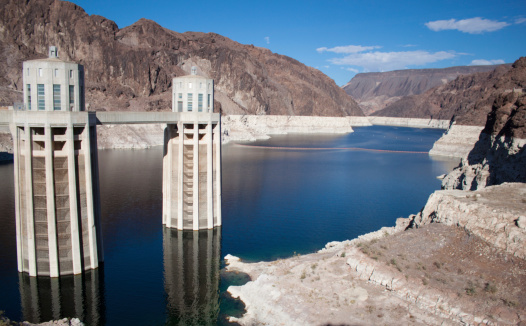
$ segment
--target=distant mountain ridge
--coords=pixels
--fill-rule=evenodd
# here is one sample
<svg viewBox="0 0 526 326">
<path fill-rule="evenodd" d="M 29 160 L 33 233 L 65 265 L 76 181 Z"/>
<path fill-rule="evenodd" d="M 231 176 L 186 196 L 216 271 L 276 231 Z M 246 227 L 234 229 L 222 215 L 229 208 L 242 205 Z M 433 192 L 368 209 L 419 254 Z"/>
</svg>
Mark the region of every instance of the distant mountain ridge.
<svg viewBox="0 0 526 326">
<path fill-rule="evenodd" d="M 22 86 L 21 61 L 46 56 L 49 45 L 57 45 L 60 59 L 75 61 L 84 65 L 86 73 L 86 102 L 91 110 L 169 110 L 171 106 L 171 82 L 173 77 L 189 74 L 191 66 L 198 66 L 198 73 L 215 80 L 216 109 L 221 109 L 224 114 L 302 115 L 309 116 L 363 116 L 361 109 L 334 81 L 316 69 L 308 67 L 293 59 L 252 45 L 243 45 L 217 34 L 192 32 L 178 33 L 167 29 L 150 20 L 142 19 L 130 26 L 121 29 L 112 21 L 100 16 L 87 14 L 81 7 L 69 2 L 57 0 L 0 0 L 0 105 L 9 105 L 15 101 L 22 101 Z"/>
<path fill-rule="evenodd" d="M 454 80 L 444 85 L 436 87 L 422 94 L 403 98 L 380 111 L 374 113 L 375 116 L 408 117 L 418 118 L 454 120 L 457 124 L 466 125 L 485 126 L 489 114 L 493 109 L 506 106 L 497 99 L 515 94 L 519 96 L 526 92 L 526 57 L 522 57 L 510 66 L 504 65 L 498 66 L 495 70 L 488 72 L 482 72 L 464 76 L 460 76 Z"/>
<path fill-rule="evenodd" d="M 351 95 L 359 104 L 366 115 L 369 115 L 384 108 L 402 98 L 408 96 L 421 94 L 430 89 L 445 84 L 461 75 L 467 75 L 480 72 L 485 72 L 494 70 L 498 65 L 492 66 L 460 66 L 437 69 L 409 69 L 384 72 L 361 73 L 354 76 L 343 88 L 347 94 Z"/>
</svg>

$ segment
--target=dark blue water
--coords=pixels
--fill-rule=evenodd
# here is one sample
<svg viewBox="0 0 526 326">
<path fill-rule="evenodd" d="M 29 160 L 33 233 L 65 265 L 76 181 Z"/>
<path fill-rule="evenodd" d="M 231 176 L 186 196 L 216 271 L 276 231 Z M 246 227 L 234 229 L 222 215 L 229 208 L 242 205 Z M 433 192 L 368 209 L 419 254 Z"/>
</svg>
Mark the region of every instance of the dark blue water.
<svg viewBox="0 0 526 326">
<path fill-rule="evenodd" d="M 438 130 L 385 127 L 358 127 L 354 133 L 342 136 L 324 135 L 298 135 L 280 136 L 251 145 L 305 148 L 331 148 L 326 150 L 247 148 L 230 144 L 223 147 L 223 227 L 215 232 L 180 232 L 163 229 L 161 220 L 162 200 L 161 180 L 162 176 L 161 148 L 146 150 L 113 150 L 99 151 L 101 202 L 105 264 L 98 271 L 51 282 L 47 279 L 19 276 L 16 265 L 15 225 L 12 163 L 0 165 L 0 222 L 2 226 L 0 230 L 0 307 L 10 319 L 40 321 L 67 316 L 78 317 L 92 325 L 146 325 L 211 324 L 220 314 L 218 288 L 226 288 L 225 279 L 220 285 L 219 270 L 222 257 L 229 253 L 250 260 L 268 260 L 319 250 L 329 241 L 350 239 L 381 227 L 394 225 L 396 218 L 417 212 L 425 203 L 429 195 L 441 186 L 436 176 L 445 173 L 455 165 L 455 161 L 433 159 L 426 154 L 379 152 L 336 149 L 354 147 L 403 151 L 428 151 L 443 132 Z"/>
</svg>

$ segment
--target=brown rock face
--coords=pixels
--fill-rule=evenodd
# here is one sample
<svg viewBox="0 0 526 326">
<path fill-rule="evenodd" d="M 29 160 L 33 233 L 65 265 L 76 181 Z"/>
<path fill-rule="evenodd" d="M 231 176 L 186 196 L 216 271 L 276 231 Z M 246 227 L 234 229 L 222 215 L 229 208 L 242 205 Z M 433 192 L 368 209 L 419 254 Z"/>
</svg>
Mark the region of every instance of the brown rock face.
<svg viewBox="0 0 526 326">
<path fill-rule="evenodd" d="M 479 72 L 485 72 L 494 70 L 497 66 L 459 66 L 440 69 L 410 69 L 386 72 L 364 73 L 358 74 L 348 83 L 343 88 L 347 94 L 351 95 L 360 105 L 365 113 L 368 115 L 382 109 L 398 100 L 409 96 L 421 94 L 430 89 L 445 84 L 461 75 L 467 75 Z"/>
<path fill-rule="evenodd" d="M 515 102 L 518 96 L 524 92 L 526 87 L 526 58 L 522 57 L 510 67 L 504 65 L 497 67 L 494 71 L 478 73 L 466 76 L 462 76 L 444 85 L 431 89 L 425 93 L 404 98 L 373 114 L 379 116 L 411 117 L 418 118 L 453 119 L 457 124 L 485 126 L 488 115 L 494 107 L 502 107 L 501 111 L 506 110 L 503 102 Z M 513 123 L 520 123 L 521 117 L 516 117 Z M 507 108 L 511 107 L 511 103 L 507 103 Z"/>
<path fill-rule="evenodd" d="M 69 2 L 54 0 L 0 0 L 0 103 L 10 104 L 15 101 L 22 101 L 21 61 L 45 56 L 49 45 L 57 45 L 60 58 L 84 64 L 86 74 L 86 102 L 91 110 L 169 110 L 171 106 L 171 82 L 173 77 L 189 74 L 191 66 L 198 66 L 198 74 L 215 79 L 216 98 L 224 114 L 273 114 L 278 115 L 363 116 L 362 111 L 354 101 L 326 75 L 295 60 L 251 45 L 243 45 L 217 34 L 192 32 L 178 33 L 164 28 L 152 21 L 142 19 L 130 26 L 121 29 L 112 21 L 100 16 L 86 14 L 82 8 Z"/>
</svg>

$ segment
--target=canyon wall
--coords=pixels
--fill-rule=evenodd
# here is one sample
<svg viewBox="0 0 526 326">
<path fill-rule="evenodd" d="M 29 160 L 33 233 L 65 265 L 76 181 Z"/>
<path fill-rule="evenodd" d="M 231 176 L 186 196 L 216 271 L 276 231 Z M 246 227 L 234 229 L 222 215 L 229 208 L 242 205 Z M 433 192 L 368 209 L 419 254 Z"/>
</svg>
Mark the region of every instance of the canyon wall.
<svg viewBox="0 0 526 326">
<path fill-rule="evenodd" d="M 173 78 L 188 74 L 192 66 L 196 66 L 199 74 L 215 80 L 215 110 L 224 114 L 249 114 L 327 116 L 363 116 L 361 109 L 334 81 L 316 69 L 308 67 L 292 58 L 274 53 L 267 49 L 238 43 L 218 34 L 191 32 L 179 33 L 162 27 L 153 21 L 142 19 L 124 28 L 119 28 L 112 20 L 96 15 L 89 15 L 80 7 L 70 2 L 55 0 L 2 0 L 0 10 L 0 106 L 22 101 L 22 61 L 32 59 L 46 57 L 50 45 L 58 46 L 59 58 L 80 63 L 85 67 L 86 103 L 89 110 L 149 111 L 156 110 L 171 110 L 171 83 Z"/>
<path fill-rule="evenodd" d="M 438 69 L 409 69 L 385 72 L 360 73 L 354 76 L 343 88 L 347 94 L 351 95 L 358 103 L 366 115 L 369 115 L 380 110 L 404 97 L 421 94 L 430 89 L 447 83 L 462 75 L 467 75 L 479 72 L 485 72 L 494 70 L 497 66 L 460 66 Z"/>
</svg>

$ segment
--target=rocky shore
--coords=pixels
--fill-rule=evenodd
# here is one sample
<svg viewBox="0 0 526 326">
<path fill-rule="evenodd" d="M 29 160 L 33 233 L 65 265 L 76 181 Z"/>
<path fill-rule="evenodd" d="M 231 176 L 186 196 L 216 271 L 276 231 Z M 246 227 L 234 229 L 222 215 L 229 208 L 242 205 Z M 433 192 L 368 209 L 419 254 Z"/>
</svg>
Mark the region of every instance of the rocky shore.
<svg viewBox="0 0 526 326">
<path fill-rule="evenodd" d="M 524 258 L 524 243 L 526 236 L 524 218 L 526 185 L 521 183 L 489 187 L 478 192 L 441 190 L 434 193 L 421 213 L 405 219 L 398 219 L 395 227 L 390 227 L 347 241 L 330 243 L 317 253 L 270 262 L 244 263 L 234 256 L 226 256 L 227 271 L 248 274 L 253 280 L 244 285 L 229 287 L 228 292 L 245 303 L 247 312 L 240 318 L 230 318 L 242 325 L 325 325 L 329 324 L 362 325 L 394 324 L 437 325 L 515 325 L 526 322 L 526 262 Z M 515 203 L 512 207 L 508 204 L 510 200 Z"/>
<path fill-rule="evenodd" d="M 372 125 L 366 117 L 329 117 L 295 116 L 257 115 L 229 115 L 222 117 L 223 144 L 232 141 L 254 141 L 260 139 L 268 139 L 273 134 L 300 133 L 348 133 L 353 132 L 352 126 L 368 126 Z M 162 145 L 164 137 L 164 126 L 160 124 L 154 125 L 106 125 L 97 127 L 97 141 L 99 149 L 142 149 Z M 12 139 L 8 130 L 0 130 L 0 152 L 12 153 Z"/>
<path fill-rule="evenodd" d="M 397 126 L 403 127 L 422 128 L 444 129 L 448 129 L 450 122 L 449 120 L 426 119 L 416 118 L 406 118 L 386 117 L 368 116 L 370 123 L 374 125 Z"/>
<path fill-rule="evenodd" d="M 436 155 L 461 158 L 467 155 L 473 148 L 479 137 L 480 133 L 484 127 L 478 126 L 470 126 L 453 124 L 449 127 L 444 135 L 438 140 L 434 144 L 429 153 L 431 155 Z"/>
<path fill-rule="evenodd" d="M 222 117 L 222 122 L 223 142 L 236 141 L 254 141 L 260 139 L 267 139 L 273 134 L 300 133 L 348 133 L 353 132 L 352 127 L 359 126 L 370 126 L 371 124 L 367 117 L 357 117 L 353 116 L 341 117 L 323 117 L 301 116 L 252 115 L 230 115 Z"/>
<path fill-rule="evenodd" d="M 382 125 L 421 128 L 428 128 L 447 129 L 450 121 L 442 120 L 378 117 L 360 117 L 354 116 L 338 117 L 257 115 L 228 115 L 222 117 L 222 140 L 224 144 L 233 141 L 253 141 L 270 138 L 272 134 L 301 133 L 348 133 L 353 132 L 352 127 L 378 125 Z M 97 127 L 97 137 L 99 149 L 142 149 L 163 145 L 164 127 L 160 124 L 155 125 L 106 125 Z M 452 156 L 447 153 L 461 153 L 456 142 L 467 138 L 462 136 L 458 139 L 446 141 L 435 155 Z M 0 130 L 0 152 L 12 153 L 12 140 L 8 130 Z"/>
</svg>

